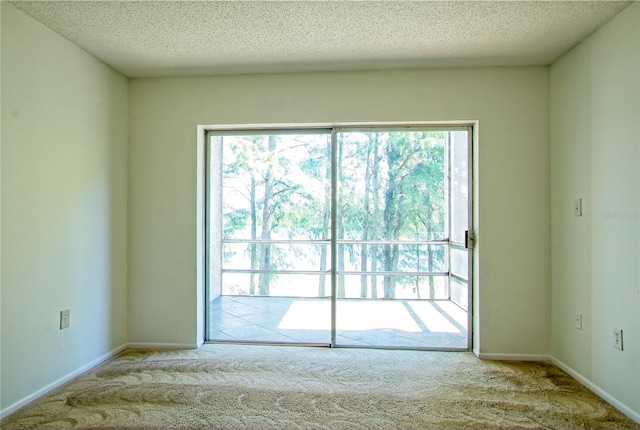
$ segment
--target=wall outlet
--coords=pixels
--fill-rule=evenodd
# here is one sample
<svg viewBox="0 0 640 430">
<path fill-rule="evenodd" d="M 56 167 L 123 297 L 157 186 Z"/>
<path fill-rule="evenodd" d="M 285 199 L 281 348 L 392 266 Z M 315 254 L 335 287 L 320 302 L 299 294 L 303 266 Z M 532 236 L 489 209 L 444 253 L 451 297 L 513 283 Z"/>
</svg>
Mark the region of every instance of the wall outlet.
<svg viewBox="0 0 640 430">
<path fill-rule="evenodd" d="M 578 312 L 575 312 L 574 317 L 574 327 L 578 330 L 582 330 L 582 314 Z"/>
<path fill-rule="evenodd" d="M 65 329 L 69 327 L 70 325 L 70 310 L 68 309 L 66 310 L 62 310 L 60 313 L 60 329 Z"/>
<path fill-rule="evenodd" d="M 623 350 L 623 330 L 618 328 L 614 328 L 613 331 L 613 344 L 614 348 L 621 350 Z"/>
</svg>

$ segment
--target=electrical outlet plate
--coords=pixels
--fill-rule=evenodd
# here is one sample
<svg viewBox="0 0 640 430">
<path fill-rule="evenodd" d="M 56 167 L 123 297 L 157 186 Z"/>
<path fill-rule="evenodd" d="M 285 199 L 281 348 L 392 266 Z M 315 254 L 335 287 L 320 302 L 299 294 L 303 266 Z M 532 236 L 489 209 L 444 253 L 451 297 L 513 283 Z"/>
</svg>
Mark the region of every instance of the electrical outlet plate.
<svg viewBox="0 0 640 430">
<path fill-rule="evenodd" d="M 623 350 L 623 330 L 619 328 L 614 328 L 613 331 L 613 344 L 614 348 L 621 350 Z"/>
<path fill-rule="evenodd" d="M 70 323 L 70 310 L 68 309 L 66 310 L 62 310 L 60 313 L 60 330 L 65 329 L 69 327 Z"/>
<path fill-rule="evenodd" d="M 582 314 L 579 312 L 575 312 L 574 319 L 574 325 L 577 330 L 582 330 Z"/>
</svg>

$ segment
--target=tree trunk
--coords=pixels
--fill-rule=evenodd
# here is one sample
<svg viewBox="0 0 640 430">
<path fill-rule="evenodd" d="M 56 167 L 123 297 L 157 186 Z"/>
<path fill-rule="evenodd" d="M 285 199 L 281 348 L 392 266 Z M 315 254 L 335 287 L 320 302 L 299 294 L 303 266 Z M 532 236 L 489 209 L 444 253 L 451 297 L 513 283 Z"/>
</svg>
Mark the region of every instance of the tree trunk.
<svg viewBox="0 0 640 430">
<path fill-rule="evenodd" d="M 421 268 L 420 265 L 421 261 L 420 256 L 420 248 L 419 250 L 420 245 L 416 245 L 416 271 L 420 272 Z M 415 287 L 418 300 L 419 299 L 421 298 L 420 295 L 420 277 L 416 275 L 415 280 Z"/>
<path fill-rule="evenodd" d="M 427 271 L 431 272 L 432 270 L 433 272 L 433 255 L 432 246 L 430 245 L 428 246 L 427 265 Z M 435 291 L 434 278 L 433 276 L 429 276 L 429 289 L 430 293 L 429 298 L 431 299 L 435 299 Z"/>
<path fill-rule="evenodd" d="M 251 174 L 250 193 L 251 223 L 251 240 L 254 241 L 257 239 L 257 218 L 256 195 L 256 182 L 254 174 Z M 258 267 L 258 243 L 252 242 L 250 246 L 250 264 L 251 270 L 256 270 Z M 250 273 L 250 295 L 256 295 L 256 273 Z"/>
<path fill-rule="evenodd" d="M 397 267 L 399 258 L 399 245 L 395 244 L 391 245 L 385 245 L 385 259 L 386 271 L 394 272 L 397 271 Z M 384 287 L 384 299 L 391 299 L 395 298 L 395 292 L 397 277 L 396 275 L 385 275 L 383 283 Z"/>
<path fill-rule="evenodd" d="M 331 201 L 331 161 L 331 141 L 327 139 L 326 152 L 327 161 L 323 185 L 325 192 L 325 197 L 323 210 L 322 233 L 322 239 L 325 240 L 329 239 L 330 231 Z M 321 245 L 320 256 L 320 271 L 325 271 L 327 264 L 328 247 L 325 245 Z M 326 275 L 320 275 L 319 278 L 318 297 L 326 297 Z"/>
<path fill-rule="evenodd" d="M 344 251 L 345 251 L 344 246 L 338 246 L 337 267 L 338 272 L 344 271 L 345 260 Z M 339 298 L 343 298 L 346 296 L 345 279 L 345 275 L 339 273 L 338 278 L 338 291 L 337 293 Z M 338 237 L 344 237 L 344 222 L 340 219 L 338 223 Z"/>
<path fill-rule="evenodd" d="M 371 223 L 370 198 L 372 178 L 372 156 L 373 148 L 372 135 L 369 133 L 369 141 L 367 147 L 366 158 L 365 181 L 365 187 L 362 229 L 362 235 L 361 239 L 366 242 L 369 238 L 369 231 Z M 364 243 L 361 246 L 361 271 L 366 272 L 368 268 L 368 245 Z M 360 297 L 365 299 L 368 295 L 368 275 L 361 275 L 361 286 Z"/>
<path fill-rule="evenodd" d="M 365 244 L 361 244 L 361 271 L 366 273 L 368 265 L 368 246 Z M 361 282 L 360 297 L 365 299 L 368 295 L 368 278 L 366 274 L 362 274 L 361 277 Z M 362 239 L 366 241 L 366 236 Z"/>
<path fill-rule="evenodd" d="M 372 216 L 373 222 L 371 226 L 371 233 L 370 237 L 376 240 L 380 240 L 379 228 L 381 224 L 379 188 L 379 168 L 380 164 L 379 145 L 379 137 L 378 132 L 374 134 L 373 148 L 372 185 L 373 201 Z M 371 255 L 371 271 L 374 272 L 378 269 L 377 250 L 377 246 L 370 247 Z M 371 275 L 371 298 L 376 300 L 378 296 L 377 285 L 377 275 Z"/>
<path fill-rule="evenodd" d="M 343 187 L 339 186 L 338 188 L 339 192 L 338 198 L 337 223 L 337 239 L 344 239 L 344 229 L 343 210 L 344 204 L 342 191 Z M 338 152 L 337 156 L 338 174 L 338 182 L 342 182 L 342 168 L 341 170 L 343 155 L 343 142 L 338 142 Z M 344 246 L 338 246 L 337 264 L 337 271 L 344 271 Z M 338 289 L 337 293 L 340 298 L 345 297 L 345 280 L 344 275 L 340 274 L 338 277 Z"/>
<path fill-rule="evenodd" d="M 387 147 L 388 177 L 387 188 L 385 194 L 384 222 L 385 234 L 385 240 L 390 241 L 398 240 L 402 221 L 400 214 L 400 201 L 399 197 L 400 185 L 397 177 L 396 162 L 399 155 L 393 147 L 393 142 L 388 142 Z M 396 272 L 399 258 L 399 248 L 398 244 L 386 244 L 384 248 L 384 255 L 385 271 L 390 272 Z M 394 275 L 385 275 L 384 280 L 384 297 L 390 299 L 395 298 L 395 290 L 397 277 Z"/>
<path fill-rule="evenodd" d="M 276 137 L 270 134 L 268 144 L 268 155 L 269 159 L 267 171 L 265 177 L 265 186 L 262 219 L 262 225 L 261 240 L 267 240 L 271 239 L 272 210 L 273 186 L 273 179 L 272 162 L 271 158 L 275 151 L 276 147 Z M 261 247 L 260 270 L 271 270 L 271 243 L 263 243 Z M 261 273 L 259 277 L 259 295 L 269 295 L 271 273 Z"/>
<path fill-rule="evenodd" d="M 377 288 L 377 276 L 375 275 L 371 275 L 371 298 L 373 299 L 377 299 L 378 295 Z M 371 271 L 374 272 L 377 270 L 377 261 L 376 248 L 374 247 L 370 247 L 371 255 Z"/>
</svg>

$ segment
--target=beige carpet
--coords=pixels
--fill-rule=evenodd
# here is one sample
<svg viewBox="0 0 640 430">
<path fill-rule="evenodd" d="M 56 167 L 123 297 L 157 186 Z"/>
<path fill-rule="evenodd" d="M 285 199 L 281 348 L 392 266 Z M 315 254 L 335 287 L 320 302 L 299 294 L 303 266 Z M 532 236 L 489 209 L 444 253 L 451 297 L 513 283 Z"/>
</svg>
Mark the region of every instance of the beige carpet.
<svg viewBox="0 0 640 430">
<path fill-rule="evenodd" d="M 228 345 L 208 345 L 197 351 L 128 351 L 13 415 L 0 424 L 1 429 L 20 428 L 328 428 L 336 429 L 375 428 L 640 428 L 635 424 L 556 367 L 547 363 L 517 363 L 482 361 L 469 353 L 457 353 Z"/>
</svg>

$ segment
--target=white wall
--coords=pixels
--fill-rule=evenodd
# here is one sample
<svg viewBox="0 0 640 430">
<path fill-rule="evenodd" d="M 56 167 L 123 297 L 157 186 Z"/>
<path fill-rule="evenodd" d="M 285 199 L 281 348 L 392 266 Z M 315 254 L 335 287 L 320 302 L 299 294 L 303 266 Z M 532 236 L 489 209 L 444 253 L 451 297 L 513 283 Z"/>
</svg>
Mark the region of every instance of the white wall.
<svg viewBox="0 0 640 430">
<path fill-rule="evenodd" d="M 634 3 L 611 21 L 551 66 L 552 221 L 552 330 L 551 353 L 554 358 L 587 382 L 640 422 L 640 196 L 638 191 L 640 187 L 640 3 Z M 624 329 L 624 352 L 612 347 L 612 331 L 615 326 Z M 583 217 L 573 217 L 573 198 L 583 198 Z M 583 330 L 575 330 L 573 318 L 576 311 L 583 314 Z"/>
<path fill-rule="evenodd" d="M 1 127 L 2 143 L 1 172 L 2 200 L 1 345 L 1 410 L 5 414 L 59 380 L 93 363 L 127 341 L 126 289 L 127 259 L 126 232 L 128 84 L 126 79 L 79 48 L 5 2 L 1 2 L 2 18 L 2 108 Z M 71 327 L 59 331 L 59 311 L 63 309 L 71 309 Z"/>
<path fill-rule="evenodd" d="M 476 347 L 483 354 L 548 354 L 550 310 L 549 107 L 548 67 L 534 68 L 445 69 L 433 70 L 269 75 L 156 79 L 135 79 L 130 81 L 129 209 L 129 331 L 131 342 L 144 342 L 194 345 L 199 341 L 196 256 L 197 230 L 197 160 L 196 129 L 199 124 L 286 123 L 329 122 L 478 120 L 480 125 L 477 160 L 479 166 L 477 228 L 478 234 L 477 262 L 480 268 L 477 276 L 479 319 L 476 325 Z"/>
</svg>

